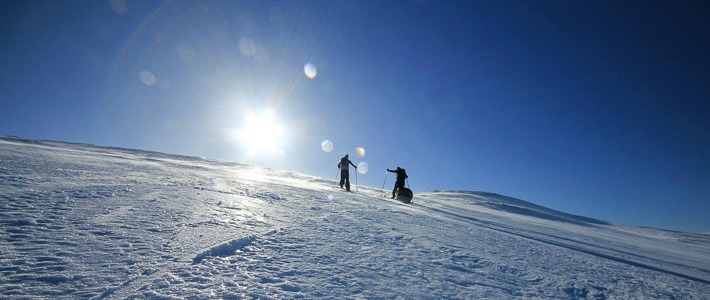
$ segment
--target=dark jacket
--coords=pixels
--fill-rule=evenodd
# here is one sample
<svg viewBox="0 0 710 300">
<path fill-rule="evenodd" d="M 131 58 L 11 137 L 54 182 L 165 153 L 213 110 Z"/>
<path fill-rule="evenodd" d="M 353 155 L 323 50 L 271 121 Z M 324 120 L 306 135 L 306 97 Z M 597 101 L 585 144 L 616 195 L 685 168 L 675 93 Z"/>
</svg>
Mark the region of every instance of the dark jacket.
<svg viewBox="0 0 710 300">
<path fill-rule="evenodd" d="M 387 169 L 388 172 L 396 173 L 397 174 L 396 181 L 399 182 L 404 182 L 408 177 L 405 170 L 406 169 L 400 168 L 399 167 L 395 170 L 393 170 Z"/>
<path fill-rule="evenodd" d="M 348 156 L 344 156 L 346 157 L 341 158 L 341 162 L 337 165 L 338 168 L 342 170 L 348 170 L 349 167 L 348 164 L 351 165 L 356 169 L 357 169 L 357 166 L 352 163 L 353 162 L 348 159 Z"/>
</svg>

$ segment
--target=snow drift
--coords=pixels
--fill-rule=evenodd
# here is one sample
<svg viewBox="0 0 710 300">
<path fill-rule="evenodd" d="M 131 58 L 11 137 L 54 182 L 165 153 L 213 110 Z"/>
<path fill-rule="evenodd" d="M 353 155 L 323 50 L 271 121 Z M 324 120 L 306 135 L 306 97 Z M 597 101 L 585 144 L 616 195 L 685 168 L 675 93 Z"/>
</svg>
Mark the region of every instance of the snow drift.
<svg viewBox="0 0 710 300">
<path fill-rule="evenodd" d="M 513 198 L 490 193 L 459 191 L 421 193 L 411 205 L 380 197 L 380 189 L 360 188 L 359 193 L 346 193 L 332 188 L 333 182 L 321 178 L 208 159 L 164 154 L 146 151 L 4 137 L 0 141 L 0 298 L 218 298 L 227 299 L 276 298 L 398 298 L 499 299 L 522 298 L 588 299 L 631 298 L 703 299 L 710 295 L 710 238 L 705 235 L 626 226 L 559 212 Z"/>
</svg>

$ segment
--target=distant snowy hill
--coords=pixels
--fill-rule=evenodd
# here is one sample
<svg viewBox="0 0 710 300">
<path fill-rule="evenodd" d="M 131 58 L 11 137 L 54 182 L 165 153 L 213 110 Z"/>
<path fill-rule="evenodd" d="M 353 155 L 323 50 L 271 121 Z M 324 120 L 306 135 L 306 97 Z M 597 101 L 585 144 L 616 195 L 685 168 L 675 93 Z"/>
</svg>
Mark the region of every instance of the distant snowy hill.
<svg viewBox="0 0 710 300">
<path fill-rule="evenodd" d="M 707 299 L 710 294 L 710 236 L 620 225 L 555 211 L 517 199 L 491 193 L 458 191 L 420 193 L 409 206 L 383 197 L 380 189 L 361 187 L 354 194 L 335 189 L 331 180 L 241 164 L 136 150 L 1 137 L 0 148 L 0 298 L 79 298 L 102 299 L 146 298 L 171 299 L 293 299 L 399 298 L 404 299 L 504 299 L 519 298 L 580 299 Z"/>
</svg>

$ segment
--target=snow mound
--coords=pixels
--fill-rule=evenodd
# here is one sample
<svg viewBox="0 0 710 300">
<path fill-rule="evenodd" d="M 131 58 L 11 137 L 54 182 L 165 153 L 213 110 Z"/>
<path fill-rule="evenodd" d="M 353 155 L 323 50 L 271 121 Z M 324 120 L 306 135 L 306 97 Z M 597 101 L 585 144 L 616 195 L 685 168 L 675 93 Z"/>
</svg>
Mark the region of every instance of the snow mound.
<svg viewBox="0 0 710 300">
<path fill-rule="evenodd" d="M 250 236 L 248 237 L 242 238 L 229 241 L 225 243 L 217 245 L 206 250 L 196 255 L 193 260 L 193 264 L 200 263 L 204 259 L 208 257 L 225 257 L 235 255 L 237 251 L 243 249 L 251 244 L 256 238 L 255 236 Z"/>
<path fill-rule="evenodd" d="M 424 193 L 419 196 L 425 196 L 443 199 L 454 202 L 468 202 L 466 203 L 486 207 L 495 210 L 508 213 L 555 221 L 571 223 L 581 225 L 588 224 L 605 225 L 610 223 L 604 221 L 582 216 L 562 212 L 547 208 L 522 200 L 494 193 L 475 191 L 452 191 L 440 192 L 436 192 Z"/>
</svg>

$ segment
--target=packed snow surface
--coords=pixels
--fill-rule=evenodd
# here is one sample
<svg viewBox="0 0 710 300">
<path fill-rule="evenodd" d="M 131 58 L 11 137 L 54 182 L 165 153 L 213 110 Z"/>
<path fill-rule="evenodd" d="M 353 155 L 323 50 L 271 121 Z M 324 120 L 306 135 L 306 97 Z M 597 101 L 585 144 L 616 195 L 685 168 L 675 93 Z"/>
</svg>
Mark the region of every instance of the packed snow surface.
<svg viewBox="0 0 710 300">
<path fill-rule="evenodd" d="M 331 180 L 248 165 L 135 150 L 1 137 L 0 148 L 0 298 L 76 298 L 113 299 L 136 298 L 308 299 L 377 298 L 509 299 L 514 298 L 593 299 L 619 298 L 708 299 L 710 292 L 710 236 L 620 225 L 551 210 L 517 199 L 489 193 L 459 191 L 418 193 L 410 205 L 385 198 L 379 189 L 360 187 L 351 194 L 338 189 Z"/>
</svg>

